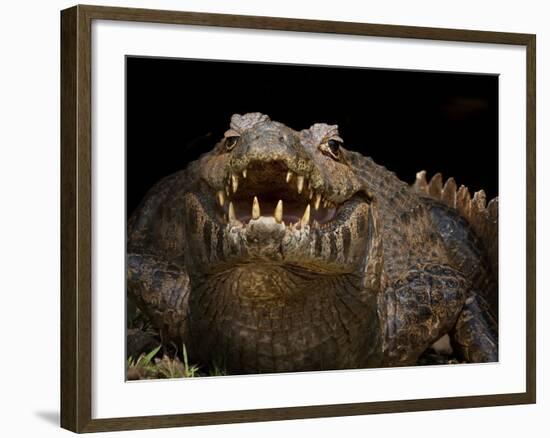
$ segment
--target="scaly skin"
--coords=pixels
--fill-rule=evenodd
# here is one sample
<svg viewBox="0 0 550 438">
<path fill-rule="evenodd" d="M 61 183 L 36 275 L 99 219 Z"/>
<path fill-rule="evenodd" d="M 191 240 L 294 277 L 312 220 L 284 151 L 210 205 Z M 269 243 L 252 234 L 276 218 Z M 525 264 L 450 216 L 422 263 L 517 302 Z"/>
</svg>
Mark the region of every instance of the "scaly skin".
<svg viewBox="0 0 550 438">
<path fill-rule="evenodd" d="M 478 362 L 498 360 L 494 281 L 480 242 L 458 211 L 416 191 L 369 158 L 343 148 L 336 126 L 317 124 L 306 130 L 295 131 L 258 113 L 232 116 L 230 129 L 212 151 L 206 153 L 183 170 L 162 180 L 149 192 L 128 223 L 127 270 L 128 294 L 159 329 L 164 341 L 185 342 L 192 359 L 201 363 L 216 363 L 232 373 L 274 372 L 412 365 L 429 346 L 448 333 L 456 350 L 464 360 Z"/>
</svg>

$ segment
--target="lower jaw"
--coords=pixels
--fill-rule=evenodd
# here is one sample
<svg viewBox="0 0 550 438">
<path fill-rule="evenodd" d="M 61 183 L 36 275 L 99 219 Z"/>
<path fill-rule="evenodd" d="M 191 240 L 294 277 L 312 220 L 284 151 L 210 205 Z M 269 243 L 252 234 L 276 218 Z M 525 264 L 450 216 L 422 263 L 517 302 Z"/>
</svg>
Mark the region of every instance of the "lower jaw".
<svg viewBox="0 0 550 438">
<path fill-rule="evenodd" d="M 304 225 L 291 227 L 276 222 L 274 217 L 263 217 L 251 220 L 247 223 L 221 223 L 214 219 L 213 212 L 191 193 L 185 196 L 186 232 L 189 237 L 186 250 L 190 252 L 191 257 L 185 260 L 193 266 L 188 266 L 190 272 L 211 272 L 231 267 L 236 264 L 250 262 L 281 263 L 294 264 L 320 270 L 339 272 L 363 272 L 371 236 L 368 224 L 372 219 L 369 205 L 364 202 L 351 202 L 342 206 L 339 216 L 322 227 Z"/>
</svg>

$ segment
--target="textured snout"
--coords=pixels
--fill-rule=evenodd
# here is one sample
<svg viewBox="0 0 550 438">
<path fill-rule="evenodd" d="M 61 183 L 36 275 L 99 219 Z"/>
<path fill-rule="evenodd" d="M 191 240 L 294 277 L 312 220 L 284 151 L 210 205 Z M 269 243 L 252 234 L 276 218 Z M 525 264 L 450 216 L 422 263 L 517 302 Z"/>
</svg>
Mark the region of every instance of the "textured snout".
<svg viewBox="0 0 550 438">
<path fill-rule="evenodd" d="M 243 133 L 239 140 L 238 144 L 232 152 L 230 163 L 231 170 L 238 172 L 247 167 L 250 163 L 259 162 L 266 164 L 272 162 L 281 162 L 285 164 L 288 169 L 298 173 L 305 173 L 310 172 L 313 166 L 309 157 L 297 133 L 285 127 L 281 128 L 277 122 L 265 122 Z"/>
</svg>

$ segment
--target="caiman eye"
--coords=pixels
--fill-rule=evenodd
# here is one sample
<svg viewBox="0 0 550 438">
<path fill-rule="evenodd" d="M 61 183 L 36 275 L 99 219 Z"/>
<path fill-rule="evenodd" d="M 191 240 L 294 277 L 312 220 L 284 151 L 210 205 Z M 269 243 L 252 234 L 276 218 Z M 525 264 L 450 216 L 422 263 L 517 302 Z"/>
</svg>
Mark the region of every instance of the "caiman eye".
<svg viewBox="0 0 550 438">
<path fill-rule="evenodd" d="M 225 146 L 227 151 L 229 151 L 233 149 L 236 145 L 239 139 L 239 136 L 230 136 L 225 139 Z"/>
<path fill-rule="evenodd" d="M 328 141 L 328 145 L 330 149 L 332 154 L 337 155 L 338 155 L 341 142 L 337 140 L 331 139 Z"/>
<path fill-rule="evenodd" d="M 342 142 L 338 140 L 334 139 L 329 139 L 329 140 L 325 142 L 320 145 L 320 150 L 327 155 L 328 155 L 337 160 L 341 159 L 340 158 L 340 148 L 342 144 Z"/>
</svg>

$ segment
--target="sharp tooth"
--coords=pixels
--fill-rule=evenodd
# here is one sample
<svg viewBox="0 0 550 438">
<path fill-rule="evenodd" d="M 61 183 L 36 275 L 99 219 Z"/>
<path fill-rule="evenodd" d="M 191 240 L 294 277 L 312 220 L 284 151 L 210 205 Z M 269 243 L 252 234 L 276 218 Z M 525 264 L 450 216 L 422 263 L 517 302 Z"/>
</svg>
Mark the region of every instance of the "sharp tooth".
<svg viewBox="0 0 550 438">
<path fill-rule="evenodd" d="M 236 217 L 234 209 L 232 202 L 229 202 L 228 214 L 228 218 L 229 222 L 235 221 L 236 219 Z"/>
<path fill-rule="evenodd" d="M 314 192 L 312 191 L 310 191 L 309 194 L 309 199 L 311 200 L 313 196 Z"/>
<path fill-rule="evenodd" d="M 222 207 L 223 207 L 225 200 L 225 196 L 222 190 L 217 192 L 217 197 L 219 205 Z"/>
<path fill-rule="evenodd" d="M 274 216 L 277 223 L 281 223 L 283 218 L 283 201 L 281 200 L 279 200 L 277 204 L 274 212 Z"/>
<path fill-rule="evenodd" d="M 259 202 L 256 196 L 255 196 L 253 200 L 252 213 L 252 219 L 258 219 L 260 216 L 260 207 Z"/>
<path fill-rule="evenodd" d="M 289 183 L 292 177 L 293 173 L 290 171 L 288 171 L 286 175 L 286 182 Z"/>
<path fill-rule="evenodd" d="M 318 210 L 320 205 L 321 199 L 321 194 L 319 193 L 317 193 L 315 198 L 314 205 L 315 210 Z"/>
<path fill-rule="evenodd" d="M 298 193 L 301 193 L 303 189 L 304 181 L 304 176 L 301 175 L 297 177 L 297 189 Z"/>
<path fill-rule="evenodd" d="M 303 216 L 300 222 L 301 227 L 303 227 L 306 225 L 308 225 L 310 218 L 310 205 L 308 204 L 306 208 Z"/>
<path fill-rule="evenodd" d="M 326 208 L 327 206 L 327 200 L 324 200 L 323 203 L 323 207 Z"/>
<path fill-rule="evenodd" d="M 230 193 L 230 187 L 228 186 L 226 186 L 225 190 L 228 197 Z"/>
<path fill-rule="evenodd" d="M 231 180 L 233 193 L 234 193 L 237 191 L 238 185 L 238 177 L 236 174 L 232 174 L 231 176 Z"/>
<path fill-rule="evenodd" d="M 244 179 L 245 178 L 247 177 L 247 169 L 243 169 L 242 174 Z"/>
</svg>

